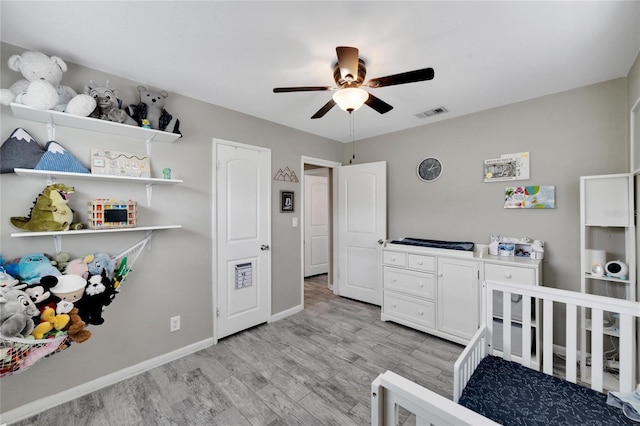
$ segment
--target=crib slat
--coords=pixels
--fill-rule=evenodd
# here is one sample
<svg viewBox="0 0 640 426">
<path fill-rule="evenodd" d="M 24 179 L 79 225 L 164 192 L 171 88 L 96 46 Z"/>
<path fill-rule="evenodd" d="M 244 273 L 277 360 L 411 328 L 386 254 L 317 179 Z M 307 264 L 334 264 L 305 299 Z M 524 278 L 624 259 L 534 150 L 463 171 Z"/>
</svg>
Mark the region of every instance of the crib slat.
<svg viewBox="0 0 640 426">
<path fill-rule="evenodd" d="M 622 314 L 620 316 L 620 334 L 619 338 L 620 344 L 620 357 L 619 362 L 620 366 L 620 392 L 629 392 L 633 391 L 633 381 L 634 373 L 633 369 L 635 353 L 633 349 L 633 321 L 631 316 Z"/>
<path fill-rule="evenodd" d="M 602 393 L 603 385 L 603 311 L 600 309 L 592 308 L 591 313 L 591 324 L 592 328 L 591 337 L 591 388 Z"/>
<path fill-rule="evenodd" d="M 566 370 L 567 380 L 576 384 L 577 372 L 577 306 L 568 304 L 566 306 Z"/>
<path fill-rule="evenodd" d="M 542 350 L 543 356 L 543 372 L 550 375 L 553 375 L 553 300 L 543 300 L 543 346 Z"/>
</svg>

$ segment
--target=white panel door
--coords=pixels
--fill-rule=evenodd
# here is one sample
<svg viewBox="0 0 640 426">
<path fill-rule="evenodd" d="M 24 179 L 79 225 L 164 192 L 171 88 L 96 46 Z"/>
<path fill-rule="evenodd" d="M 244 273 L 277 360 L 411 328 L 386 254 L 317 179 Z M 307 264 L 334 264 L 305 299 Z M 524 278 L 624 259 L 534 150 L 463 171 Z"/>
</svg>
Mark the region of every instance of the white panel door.
<svg viewBox="0 0 640 426">
<path fill-rule="evenodd" d="M 438 330 L 466 339 L 471 339 L 479 327 L 480 319 L 479 304 L 480 296 L 479 267 L 477 261 L 438 257 L 437 273 L 438 277 L 437 289 L 438 323 Z"/>
<path fill-rule="evenodd" d="M 270 265 L 271 261 L 269 248 L 270 240 L 270 171 L 271 155 L 270 150 L 244 145 L 231 145 L 219 142 L 216 146 L 217 232 L 217 308 L 216 315 L 217 339 L 221 338 L 269 320 L 270 316 Z"/>
<path fill-rule="evenodd" d="M 328 170 L 325 168 L 306 171 L 304 176 L 305 188 L 305 193 L 304 246 L 305 266 L 304 271 L 304 277 L 321 274 L 328 273 L 329 269 L 329 202 L 328 179 Z"/>
<path fill-rule="evenodd" d="M 386 240 L 386 161 L 340 167 L 339 171 L 338 244 L 338 295 L 351 298 L 380 306 L 382 300 L 381 245 L 379 241 Z"/>
</svg>

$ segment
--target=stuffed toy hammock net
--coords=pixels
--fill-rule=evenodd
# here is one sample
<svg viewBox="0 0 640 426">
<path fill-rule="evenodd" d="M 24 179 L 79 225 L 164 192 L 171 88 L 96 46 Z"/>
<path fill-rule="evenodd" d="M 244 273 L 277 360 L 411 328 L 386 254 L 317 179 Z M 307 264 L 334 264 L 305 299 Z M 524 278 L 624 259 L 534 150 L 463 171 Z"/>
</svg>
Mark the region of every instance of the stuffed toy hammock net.
<svg viewBox="0 0 640 426">
<path fill-rule="evenodd" d="M 70 346 L 73 341 L 73 339 L 63 331 L 59 336 L 53 338 L 41 339 L 31 339 L 12 337 L 8 337 L 0 335 L 0 377 L 11 374 L 22 372 L 43 358 L 62 351 Z M 120 293 L 126 277 L 146 245 L 150 242 L 151 236 L 151 232 L 143 239 L 119 254 L 110 257 L 115 261 L 116 272 L 118 270 L 118 286 L 115 292 Z"/>
</svg>

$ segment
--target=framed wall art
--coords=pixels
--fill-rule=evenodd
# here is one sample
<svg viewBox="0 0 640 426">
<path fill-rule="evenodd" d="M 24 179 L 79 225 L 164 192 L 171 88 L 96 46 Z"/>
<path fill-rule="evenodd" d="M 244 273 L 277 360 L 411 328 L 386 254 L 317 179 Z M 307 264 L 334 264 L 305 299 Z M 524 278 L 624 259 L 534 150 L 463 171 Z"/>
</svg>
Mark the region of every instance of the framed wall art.
<svg viewBox="0 0 640 426">
<path fill-rule="evenodd" d="M 504 154 L 500 156 L 500 158 L 484 160 L 483 175 L 484 182 L 508 181 L 517 180 L 528 180 L 530 177 L 530 159 L 529 152 L 520 152 L 522 153 Z"/>
<path fill-rule="evenodd" d="M 541 185 L 539 186 L 530 186 L 508 187 L 505 189 L 504 204 L 504 208 L 529 209 L 550 209 L 555 208 L 555 185 Z"/>
<path fill-rule="evenodd" d="M 280 191 L 281 197 L 281 212 L 294 212 L 294 192 L 292 191 Z"/>
</svg>

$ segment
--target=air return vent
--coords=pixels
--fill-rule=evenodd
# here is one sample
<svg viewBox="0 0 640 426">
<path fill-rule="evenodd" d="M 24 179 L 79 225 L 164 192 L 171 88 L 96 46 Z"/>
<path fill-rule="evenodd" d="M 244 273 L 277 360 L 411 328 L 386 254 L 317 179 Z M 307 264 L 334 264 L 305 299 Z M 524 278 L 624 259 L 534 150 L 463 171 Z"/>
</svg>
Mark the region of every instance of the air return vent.
<svg viewBox="0 0 640 426">
<path fill-rule="evenodd" d="M 441 106 L 427 111 L 416 114 L 415 113 L 415 117 L 420 118 L 425 118 L 430 117 L 448 112 L 448 110 L 443 106 Z"/>
</svg>

